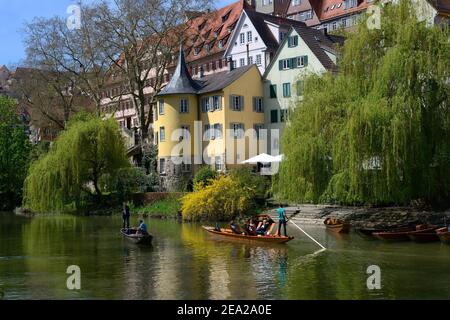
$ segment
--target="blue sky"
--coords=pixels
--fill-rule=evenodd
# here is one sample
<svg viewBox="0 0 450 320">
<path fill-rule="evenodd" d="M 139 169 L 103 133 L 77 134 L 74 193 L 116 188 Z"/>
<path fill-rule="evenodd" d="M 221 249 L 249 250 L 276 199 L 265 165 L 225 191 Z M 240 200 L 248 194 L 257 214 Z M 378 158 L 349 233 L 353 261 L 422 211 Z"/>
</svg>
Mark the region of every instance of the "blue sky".
<svg viewBox="0 0 450 320">
<path fill-rule="evenodd" d="M 1 43 L 0 48 L 0 65 L 17 65 L 25 58 L 25 53 L 21 31 L 25 22 L 30 21 L 35 17 L 51 17 L 57 15 L 67 17 L 66 11 L 69 5 L 77 3 L 77 0 L 0 0 L 0 39 Z M 237 0 L 216 0 L 216 6 L 219 7 L 235 2 Z"/>
</svg>

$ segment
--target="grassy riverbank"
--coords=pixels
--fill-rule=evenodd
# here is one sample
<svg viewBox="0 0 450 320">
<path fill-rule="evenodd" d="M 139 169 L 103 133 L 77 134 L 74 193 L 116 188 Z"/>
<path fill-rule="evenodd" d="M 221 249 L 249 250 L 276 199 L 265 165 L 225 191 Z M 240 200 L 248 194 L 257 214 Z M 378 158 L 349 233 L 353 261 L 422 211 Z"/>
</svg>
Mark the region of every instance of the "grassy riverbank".
<svg viewBox="0 0 450 320">
<path fill-rule="evenodd" d="M 157 201 L 153 203 L 140 206 L 136 206 L 132 205 L 130 209 L 132 213 L 138 214 L 147 215 L 151 217 L 168 219 L 177 218 L 179 214 L 181 207 L 181 203 L 179 198 L 173 197 L 169 197 L 169 198 Z"/>
</svg>

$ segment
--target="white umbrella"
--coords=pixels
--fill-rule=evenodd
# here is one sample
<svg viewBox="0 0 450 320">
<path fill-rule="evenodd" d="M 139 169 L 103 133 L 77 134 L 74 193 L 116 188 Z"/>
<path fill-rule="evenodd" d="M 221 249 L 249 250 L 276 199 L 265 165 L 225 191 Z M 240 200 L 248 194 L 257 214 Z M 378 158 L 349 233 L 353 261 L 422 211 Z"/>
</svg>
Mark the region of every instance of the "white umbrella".
<svg viewBox="0 0 450 320">
<path fill-rule="evenodd" d="M 273 158 L 276 159 L 272 162 L 279 162 L 283 161 L 284 157 L 284 154 L 280 154 L 282 155 L 278 155 Z"/>
<path fill-rule="evenodd" d="M 241 162 L 243 164 L 247 164 L 264 163 L 268 163 L 277 162 L 276 159 L 276 157 L 274 157 L 265 153 L 263 153 L 258 155 Z"/>
</svg>

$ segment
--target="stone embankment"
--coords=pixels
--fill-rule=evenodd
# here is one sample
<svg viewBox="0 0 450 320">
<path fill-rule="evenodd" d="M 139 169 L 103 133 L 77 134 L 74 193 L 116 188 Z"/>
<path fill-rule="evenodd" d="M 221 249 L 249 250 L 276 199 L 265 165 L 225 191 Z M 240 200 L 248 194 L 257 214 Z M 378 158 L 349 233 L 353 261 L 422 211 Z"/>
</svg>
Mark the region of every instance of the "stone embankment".
<svg viewBox="0 0 450 320">
<path fill-rule="evenodd" d="M 427 223 L 439 225 L 444 223 L 446 217 L 450 224 L 450 210 L 442 211 L 425 211 L 409 207 L 390 207 L 376 208 L 354 207 L 348 207 L 328 205 L 312 205 L 306 204 L 295 206 L 285 207 L 286 212 L 288 217 L 291 217 L 292 221 L 299 224 L 323 224 L 324 219 L 328 217 L 333 217 L 351 223 L 354 227 L 377 228 L 383 228 L 395 226 L 399 226 L 417 223 Z M 266 212 L 276 219 L 276 208 Z"/>
</svg>

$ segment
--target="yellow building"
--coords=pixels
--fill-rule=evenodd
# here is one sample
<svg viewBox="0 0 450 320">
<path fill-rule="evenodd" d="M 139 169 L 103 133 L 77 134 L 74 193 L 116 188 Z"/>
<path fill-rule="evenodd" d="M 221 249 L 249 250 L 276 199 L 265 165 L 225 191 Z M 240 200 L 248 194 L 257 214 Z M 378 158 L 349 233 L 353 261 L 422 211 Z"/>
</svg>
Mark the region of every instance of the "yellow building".
<svg viewBox="0 0 450 320">
<path fill-rule="evenodd" d="M 178 65 L 170 82 L 158 95 L 158 101 L 154 115 L 155 142 L 158 146 L 158 168 L 164 188 L 170 190 L 177 189 L 182 182 L 191 179 L 195 172 L 201 165 L 209 164 L 219 171 L 226 171 L 252 156 L 265 151 L 266 145 L 264 127 L 263 86 L 260 73 L 256 65 L 250 65 L 203 77 L 194 81 L 190 76 L 186 66 L 182 50 L 180 50 Z"/>
</svg>

